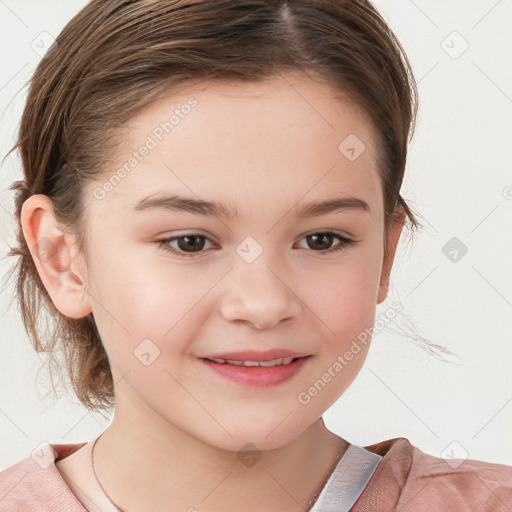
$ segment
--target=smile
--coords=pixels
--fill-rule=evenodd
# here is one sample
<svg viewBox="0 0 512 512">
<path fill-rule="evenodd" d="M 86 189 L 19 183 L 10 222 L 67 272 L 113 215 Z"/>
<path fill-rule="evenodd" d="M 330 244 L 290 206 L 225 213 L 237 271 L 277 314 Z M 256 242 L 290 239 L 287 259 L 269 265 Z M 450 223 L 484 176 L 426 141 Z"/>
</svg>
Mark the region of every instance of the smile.
<svg viewBox="0 0 512 512">
<path fill-rule="evenodd" d="M 268 361 L 252 361 L 226 360 L 218 358 L 214 360 L 210 359 L 200 359 L 204 365 L 214 372 L 213 374 L 240 385 L 262 387 L 270 387 L 284 382 L 298 374 L 312 356 L 303 356 L 305 357 L 275 359 Z"/>
<path fill-rule="evenodd" d="M 257 366 L 270 367 L 286 365 L 290 364 L 295 358 L 290 357 L 288 358 L 284 358 L 276 359 L 268 361 L 255 361 L 247 360 L 243 361 L 237 360 L 227 360 L 219 358 L 211 359 L 215 362 L 221 364 L 231 364 L 231 365 L 251 367 Z"/>
</svg>

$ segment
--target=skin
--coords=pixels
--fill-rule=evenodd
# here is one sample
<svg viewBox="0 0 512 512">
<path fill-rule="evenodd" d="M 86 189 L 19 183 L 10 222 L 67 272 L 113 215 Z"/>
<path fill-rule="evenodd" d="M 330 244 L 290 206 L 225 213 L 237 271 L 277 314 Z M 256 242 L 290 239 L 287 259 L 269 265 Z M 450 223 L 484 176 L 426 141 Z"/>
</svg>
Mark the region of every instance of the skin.
<svg viewBox="0 0 512 512">
<path fill-rule="evenodd" d="M 403 216 L 388 233 L 388 252 L 384 253 L 384 209 L 373 125 L 358 107 L 326 84 L 302 74 L 288 74 L 257 84 L 204 83 L 162 96 L 130 121 L 126 138 L 114 149 L 120 167 L 156 127 L 193 95 L 199 104 L 102 200 L 94 198 L 94 188 L 102 185 L 118 168 L 106 169 L 104 175 L 83 190 L 91 242 L 87 259 L 78 254 L 73 236 L 61 232 L 53 218 L 51 201 L 44 195 L 31 196 L 21 210 L 23 230 L 41 277 L 56 307 L 66 316 L 80 318 L 92 312 L 111 363 L 117 404 L 112 421 L 95 447 L 96 470 L 109 493 L 124 510 L 232 510 L 233 503 L 243 503 L 244 511 L 305 511 L 347 447 L 347 442 L 327 429 L 321 415 L 345 392 L 362 367 L 369 343 L 307 404 L 301 404 L 296 396 L 311 387 L 364 330 L 373 326 L 376 306 L 386 298 L 395 249 L 404 223 Z M 198 357 L 223 351 L 286 348 L 313 355 L 296 376 L 271 388 L 246 387 L 218 377 Z M 135 203 L 149 194 L 166 191 L 191 195 L 238 208 L 239 218 L 227 220 L 168 210 L 134 211 Z M 90 443 L 56 464 L 70 487 L 90 510 L 114 510 L 97 485 L 90 469 Z M 346 194 L 367 201 L 372 211 L 347 210 L 299 220 L 293 216 L 296 205 Z M 205 236 L 204 245 L 191 257 L 172 255 L 157 244 L 160 239 L 192 232 Z M 319 254 L 341 242 L 335 236 L 316 245 L 305 235 L 332 230 L 359 242 L 334 253 Z M 352 162 L 337 147 L 349 134 L 356 134 L 367 148 Z M 133 353 L 145 337 L 158 346 L 161 355 L 146 367 Z M 249 235 L 264 249 L 261 255 L 249 265 L 235 249 Z M 236 456 L 246 442 L 254 444 L 262 458 L 249 468 Z M 54 244 L 55 254 L 47 261 L 38 255 L 36 242 L 45 236 Z M 194 248 L 175 241 L 171 245 L 176 249 Z"/>
</svg>

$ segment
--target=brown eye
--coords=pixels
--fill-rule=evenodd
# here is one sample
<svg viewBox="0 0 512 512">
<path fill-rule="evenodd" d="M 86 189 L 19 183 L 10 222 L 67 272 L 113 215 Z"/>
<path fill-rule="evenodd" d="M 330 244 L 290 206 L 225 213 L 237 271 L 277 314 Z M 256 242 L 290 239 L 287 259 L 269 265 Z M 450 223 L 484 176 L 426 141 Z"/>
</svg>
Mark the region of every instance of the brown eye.
<svg viewBox="0 0 512 512">
<path fill-rule="evenodd" d="M 307 240 L 307 245 L 315 252 L 322 254 L 327 254 L 346 249 L 349 246 L 357 243 L 357 241 L 345 237 L 337 233 L 329 231 L 318 232 L 303 236 Z M 332 245 L 335 238 L 340 242 Z"/>
<path fill-rule="evenodd" d="M 211 243 L 208 238 L 200 234 L 194 233 L 171 237 L 157 241 L 158 245 L 166 251 L 179 256 L 188 257 L 193 257 L 206 252 L 205 247 L 205 243 Z M 347 238 L 337 233 L 329 231 L 311 233 L 303 237 L 307 242 L 308 248 L 322 255 L 344 250 L 349 246 L 358 243 L 358 241 Z M 339 243 L 332 244 L 337 239 Z"/>
<path fill-rule="evenodd" d="M 198 235 L 191 235 L 193 236 L 186 235 L 188 236 L 177 237 L 178 244 L 178 248 L 186 252 L 192 252 L 200 250 L 204 247 L 205 237 Z"/>
<path fill-rule="evenodd" d="M 208 240 L 205 236 L 198 234 L 186 234 L 186 235 L 171 237 L 158 241 L 159 246 L 170 253 L 179 255 L 180 256 L 191 257 L 198 253 L 198 254 L 202 253 L 206 242 Z M 172 244 L 177 244 L 174 246 L 170 245 Z"/>
<path fill-rule="evenodd" d="M 319 250 L 328 250 L 333 242 L 334 236 L 330 233 L 319 233 L 315 234 L 309 235 L 306 237 L 308 240 L 309 245 L 310 243 L 311 248 Z"/>
</svg>

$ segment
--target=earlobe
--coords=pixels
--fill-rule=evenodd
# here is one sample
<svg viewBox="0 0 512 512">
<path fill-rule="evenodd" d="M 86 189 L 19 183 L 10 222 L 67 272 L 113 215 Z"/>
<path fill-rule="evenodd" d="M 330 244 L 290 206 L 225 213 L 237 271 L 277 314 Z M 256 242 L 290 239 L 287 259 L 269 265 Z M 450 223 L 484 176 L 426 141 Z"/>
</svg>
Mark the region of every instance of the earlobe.
<svg viewBox="0 0 512 512">
<path fill-rule="evenodd" d="M 84 281 L 81 270 L 73 271 L 72 267 L 78 266 L 78 262 L 73 259 L 74 250 L 70 243 L 70 236 L 63 233 L 56 221 L 53 211 L 53 203 L 47 195 L 37 194 L 30 197 L 24 202 L 21 212 L 21 222 L 24 236 L 40 277 L 55 306 L 63 315 L 73 318 L 82 318 L 91 312 L 91 306 L 84 285 Z"/>
<path fill-rule="evenodd" d="M 386 246 L 386 250 L 383 259 L 377 302 L 378 305 L 385 300 L 387 296 L 389 287 L 389 280 L 394 260 L 397 245 L 403 228 L 405 223 L 405 214 L 401 214 L 390 226 Z"/>
</svg>

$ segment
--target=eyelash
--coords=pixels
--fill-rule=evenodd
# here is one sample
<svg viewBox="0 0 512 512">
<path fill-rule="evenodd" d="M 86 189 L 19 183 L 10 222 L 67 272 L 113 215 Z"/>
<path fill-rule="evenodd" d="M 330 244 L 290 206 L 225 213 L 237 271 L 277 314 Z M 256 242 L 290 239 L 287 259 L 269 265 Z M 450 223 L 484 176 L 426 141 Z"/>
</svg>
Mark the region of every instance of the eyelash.
<svg viewBox="0 0 512 512">
<path fill-rule="evenodd" d="M 345 250 L 350 246 L 358 243 L 358 241 L 347 238 L 333 231 L 319 231 L 305 234 L 302 238 L 315 235 L 332 235 L 341 242 L 329 249 L 321 251 L 317 251 L 313 250 L 313 252 L 323 255 Z M 193 257 L 206 251 L 202 250 L 188 253 L 183 251 L 178 250 L 170 246 L 169 243 L 175 240 L 187 237 L 192 237 L 196 236 L 209 240 L 205 236 L 198 233 L 187 233 L 182 235 L 168 238 L 157 241 L 157 243 L 162 249 L 178 256 Z"/>
</svg>

